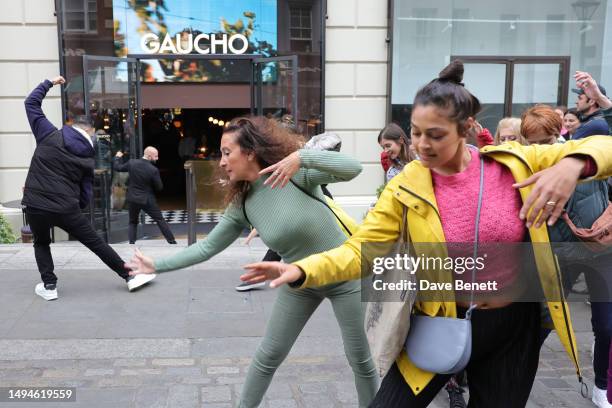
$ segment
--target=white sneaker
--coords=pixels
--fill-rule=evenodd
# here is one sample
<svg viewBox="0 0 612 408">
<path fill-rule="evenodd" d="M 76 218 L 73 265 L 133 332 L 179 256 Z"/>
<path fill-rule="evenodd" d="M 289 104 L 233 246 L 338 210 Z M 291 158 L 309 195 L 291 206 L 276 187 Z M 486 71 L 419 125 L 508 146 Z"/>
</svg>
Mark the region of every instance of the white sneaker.
<svg viewBox="0 0 612 408">
<path fill-rule="evenodd" d="M 146 284 L 154 279 L 158 275 L 154 274 L 138 274 L 130 278 L 127 282 L 128 290 L 132 291 Z"/>
<path fill-rule="evenodd" d="M 604 390 L 597 388 L 599 387 L 593 386 L 592 401 L 594 405 L 600 408 L 612 408 L 612 404 L 609 403 L 607 399 L 607 392 L 608 391 Z"/>
<path fill-rule="evenodd" d="M 55 285 L 49 285 L 49 289 L 46 288 L 44 283 L 41 282 L 36 285 L 35 289 L 35 293 L 39 296 L 48 301 L 57 299 L 58 297 L 57 290 Z"/>
</svg>

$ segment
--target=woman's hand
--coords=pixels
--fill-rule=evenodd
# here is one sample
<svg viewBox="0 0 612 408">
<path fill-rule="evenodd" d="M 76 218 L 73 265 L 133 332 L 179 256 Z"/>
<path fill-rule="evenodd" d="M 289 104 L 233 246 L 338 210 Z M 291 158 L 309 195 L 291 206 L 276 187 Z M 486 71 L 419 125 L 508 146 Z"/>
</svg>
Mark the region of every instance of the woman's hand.
<svg viewBox="0 0 612 408">
<path fill-rule="evenodd" d="M 264 183 L 266 185 L 270 185 L 272 189 L 280 185 L 281 188 L 285 186 L 289 181 L 299 170 L 301 166 L 301 161 L 298 150 L 277 163 L 264 169 L 259 172 L 260 175 L 272 173 Z"/>
<path fill-rule="evenodd" d="M 155 267 L 153 259 L 144 255 L 141 251 L 137 249 L 133 257 L 129 262 L 124 265 L 131 270 L 129 273 L 131 276 L 139 274 L 151 274 L 155 272 Z"/>
<path fill-rule="evenodd" d="M 283 284 L 293 283 L 304 277 L 304 272 L 297 266 L 280 262 L 257 262 L 259 263 L 248 264 L 243 267 L 248 271 L 239 278 L 243 281 L 250 283 L 258 283 L 268 280 L 272 280 L 270 287 L 275 288 Z"/>
<path fill-rule="evenodd" d="M 585 164 L 585 160 L 577 157 L 566 157 L 550 168 L 540 171 L 520 183 L 515 183 L 512 187 L 521 188 L 534 184 L 533 189 L 530 194 L 524 202 L 519 214 L 520 220 L 526 220 L 526 227 L 530 228 L 535 220 L 535 227 L 538 228 L 548 219 L 547 225 L 552 226 L 562 214 L 565 205 L 573 193 Z"/>
</svg>

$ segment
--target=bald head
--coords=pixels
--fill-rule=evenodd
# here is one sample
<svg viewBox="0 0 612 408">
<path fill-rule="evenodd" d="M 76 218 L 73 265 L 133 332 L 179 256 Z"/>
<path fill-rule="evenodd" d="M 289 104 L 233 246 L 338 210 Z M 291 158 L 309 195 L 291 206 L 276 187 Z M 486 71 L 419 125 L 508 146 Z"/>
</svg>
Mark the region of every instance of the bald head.
<svg viewBox="0 0 612 408">
<path fill-rule="evenodd" d="M 143 158 L 147 160 L 152 161 L 154 162 L 158 160 L 158 150 L 151 146 L 147 146 L 144 150 Z"/>
</svg>

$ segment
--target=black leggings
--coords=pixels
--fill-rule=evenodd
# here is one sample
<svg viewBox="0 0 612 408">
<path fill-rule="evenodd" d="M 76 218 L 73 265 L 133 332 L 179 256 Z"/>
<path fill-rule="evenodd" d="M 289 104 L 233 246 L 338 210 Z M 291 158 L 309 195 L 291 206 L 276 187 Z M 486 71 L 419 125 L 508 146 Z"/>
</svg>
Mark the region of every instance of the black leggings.
<svg viewBox="0 0 612 408">
<path fill-rule="evenodd" d="M 466 368 L 470 395 L 468 408 L 523 408 L 527 403 L 538 366 L 540 345 L 539 341 L 540 331 L 540 309 L 538 303 L 514 303 L 506 307 L 497 309 L 476 309 L 472 315 L 472 356 Z M 423 391 L 415 396 L 395 364 L 384 378 L 380 388 L 370 408 L 402 408 L 427 407 L 450 378 L 450 375 L 436 375 Z M 465 316 L 465 309 L 458 308 L 459 316 Z"/>
</svg>

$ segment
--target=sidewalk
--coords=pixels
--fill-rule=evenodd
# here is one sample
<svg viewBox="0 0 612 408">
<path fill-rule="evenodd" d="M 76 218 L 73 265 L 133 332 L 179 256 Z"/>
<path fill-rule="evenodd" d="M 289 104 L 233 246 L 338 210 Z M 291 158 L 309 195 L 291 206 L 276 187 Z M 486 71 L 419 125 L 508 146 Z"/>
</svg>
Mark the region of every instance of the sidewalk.
<svg viewBox="0 0 612 408">
<path fill-rule="evenodd" d="M 52 249 L 58 278 L 58 301 L 46 302 L 35 295 L 32 289 L 40 281 L 31 245 L 0 245 L 0 387 L 76 387 L 77 403 L 46 403 L 44 407 L 201 407 L 212 408 L 233 407 L 237 401 L 248 366 L 263 333 L 275 296 L 275 291 L 271 289 L 242 293 L 234 291 L 244 264 L 261 259 L 267 249 L 257 238 L 248 246 L 237 243 L 210 261 L 184 270 L 160 275 L 147 287 L 130 294 L 124 283 L 83 246 L 72 242 L 55 244 Z M 351 371 L 345 359 L 339 330 L 329 302 L 324 302 L 303 331 L 287 360 L 278 371 L 262 405 L 267 408 L 300 407 L 357 407 Z M 552 333 L 542 349 L 540 366 L 528 407 L 593 407 L 591 401 L 581 398 L 574 370 L 556 336 Z M 580 360 L 590 390 L 592 385 L 590 309 L 583 301 L 571 304 L 575 331 L 579 340 Z M 161 241 L 141 241 L 137 246 L 146 254 L 158 257 L 175 252 L 178 248 Z M 132 256 L 134 246 L 122 244 L 113 246 L 125 260 Z M 447 397 L 442 392 L 431 406 L 448 407 Z M 0 407 L 27 407 L 27 403 L 0 403 Z M 179 241 L 179 247 L 187 245 Z"/>
</svg>

